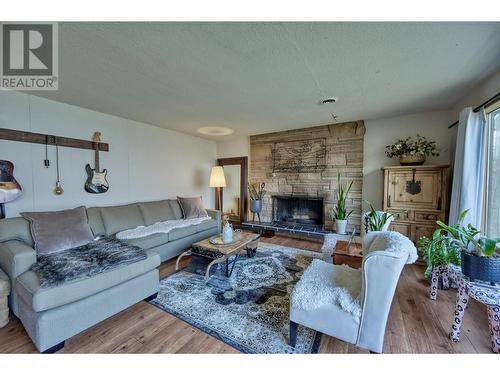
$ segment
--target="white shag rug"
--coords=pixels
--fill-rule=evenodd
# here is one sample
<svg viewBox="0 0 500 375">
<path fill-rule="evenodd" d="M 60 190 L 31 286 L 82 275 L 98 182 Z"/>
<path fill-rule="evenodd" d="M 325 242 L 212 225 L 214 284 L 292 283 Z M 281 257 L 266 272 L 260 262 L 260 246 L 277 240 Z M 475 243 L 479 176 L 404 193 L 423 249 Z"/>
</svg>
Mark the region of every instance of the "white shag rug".
<svg viewBox="0 0 500 375">
<path fill-rule="evenodd" d="M 360 294 L 361 290 L 361 270 L 352 268 L 345 265 L 339 266 L 330 264 L 316 258 L 304 272 L 301 278 L 294 288 L 291 299 L 292 306 L 301 310 L 310 311 L 326 305 L 336 304 L 343 310 L 357 317 L 361 316 Z"/>
<path fill-rule="evenodd" d="M 160 233 L 169 233 L 172 229 L 187 227 L 193 225 L 197 225 L 207 220 L 212 219 L 208 216 L 204 217 L 186 219 L 172 220 L 162 222 L 158 222 L 154 224 L 147 226 L 141 226 L 131 229 L 119 232 L 116 234 L 116 238 L 120 240 L 124 240 L 141 238 L 146 237 L 153 234 Z"/>
</svg>

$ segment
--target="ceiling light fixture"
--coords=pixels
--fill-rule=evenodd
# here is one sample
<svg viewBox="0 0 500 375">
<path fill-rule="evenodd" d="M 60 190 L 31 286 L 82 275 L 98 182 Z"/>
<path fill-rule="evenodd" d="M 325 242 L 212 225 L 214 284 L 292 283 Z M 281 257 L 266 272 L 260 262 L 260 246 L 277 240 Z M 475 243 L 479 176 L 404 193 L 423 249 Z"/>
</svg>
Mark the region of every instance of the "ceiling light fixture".
<svg viewBox="0 0 500 375">
<path fill-rule="evenodd" d="M 198 133 L 211 136 L 222 136 L 229 135 L 234 133 L 234 130 L 229 128 L 223 127 L 207 126 L 209 127 L 201 127 L 197 129 Z"/>
<path fill-rule="evenodd" d="M 332 97 L 325 99 L 320 102 L 320 104 L 330 104 L 335 103 L 340 99 L 337 97 Z"/>
</svg>

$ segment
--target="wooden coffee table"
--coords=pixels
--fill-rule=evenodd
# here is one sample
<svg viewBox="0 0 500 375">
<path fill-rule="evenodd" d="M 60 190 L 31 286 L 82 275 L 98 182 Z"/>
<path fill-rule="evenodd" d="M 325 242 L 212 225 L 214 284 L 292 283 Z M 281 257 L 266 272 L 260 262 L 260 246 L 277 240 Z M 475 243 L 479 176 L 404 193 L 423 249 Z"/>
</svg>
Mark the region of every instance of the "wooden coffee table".
<svg viewBox="0 0 500 375">
<path fill-rule="evenodd" d="M 207 266 L 205 277 L 207 281 L 210 275 L 210 270 L 212 266 L 219 263 L 226 262 L 226 277 L 230 277 L 236 263 L 241 252 L 246 251 L 248 257 L 252 257 L 255 255 L 259 240 L 260 234 L 248 231 L 235 231 L 233 236 L 234 242 L 222 245 L 214 244 L 210 242 L 210 238 L 197 242 L 192 245 L 191 249 L 179 255 L 176 264 L 176 270 L 179 270 L 180 260 L 184 257 L 190 255 L 197 255 L 214 260 Z M 231 262 L 230 260 L 234 255 L 234 258 Z M 231 269 L 228 268 L 232 265 Z"/>
</svg>

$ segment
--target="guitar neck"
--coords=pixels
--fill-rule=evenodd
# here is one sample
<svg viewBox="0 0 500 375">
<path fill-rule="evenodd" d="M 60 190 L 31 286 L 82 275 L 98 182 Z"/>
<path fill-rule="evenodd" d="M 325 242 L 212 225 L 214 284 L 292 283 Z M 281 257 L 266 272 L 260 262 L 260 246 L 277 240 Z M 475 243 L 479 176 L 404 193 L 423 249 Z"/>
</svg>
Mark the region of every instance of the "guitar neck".
<svg viewBox="0 0 500 375">
<path fill-rule="evenodd" d="M 95 150 L 95 170 L 96 172 L 100 172 L 99 158 L 98 143 Z"/>
</svg>

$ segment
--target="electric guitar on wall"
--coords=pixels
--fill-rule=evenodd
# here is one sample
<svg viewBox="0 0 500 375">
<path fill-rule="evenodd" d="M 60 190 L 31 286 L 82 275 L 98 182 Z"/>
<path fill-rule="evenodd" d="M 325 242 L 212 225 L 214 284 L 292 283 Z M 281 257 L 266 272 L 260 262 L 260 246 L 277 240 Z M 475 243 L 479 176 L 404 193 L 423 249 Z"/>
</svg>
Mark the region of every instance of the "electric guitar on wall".
<svg viewBox="0 0 500 375">
<path fill-rule="evenodd" d="M 85 168 L 88 176 L 85 185 L 85 190 L 89 193 L 95 194 L 99 194 L 107 192 L 109 188 L 109 184 L 106 178 L 107 172 L 106 168 L 100 171 L 99 162 L 99 142 L 101 142 L 101 132 L 96 132 L 93 137 L 93 141 L 95 144 L 95 161 L 94 170 L 88 163 Z"/>
</svg>

